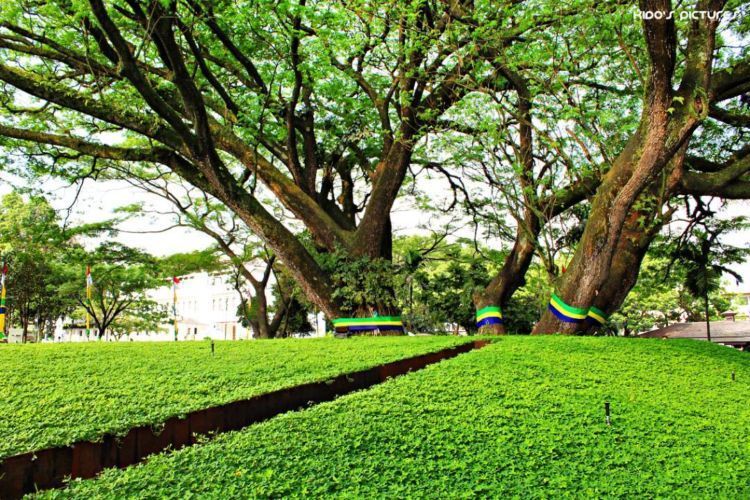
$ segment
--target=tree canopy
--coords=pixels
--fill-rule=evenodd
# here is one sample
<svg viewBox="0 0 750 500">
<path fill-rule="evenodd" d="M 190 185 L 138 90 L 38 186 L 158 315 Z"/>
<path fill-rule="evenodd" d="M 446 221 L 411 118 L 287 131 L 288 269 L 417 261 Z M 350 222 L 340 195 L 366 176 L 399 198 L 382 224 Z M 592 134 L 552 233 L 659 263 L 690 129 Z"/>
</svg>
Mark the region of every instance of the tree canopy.
<svg viewBox="0 0 750 500">
<path fill-rule="evenodd" d="M 747 5 L 741 1 L 699 0 L 677 6 L 666 0 L 640 0 L 637 9 L 624 2 L 479 1 L 321 0 L 238 2 L 111 0 L 24 2 L 13 0 L 0 6 L 1 145 L 10 151 L 9 165 L 25 174 L 50 174 L 67 179 L 122 179 L 171 201 L 181 221 L 213 237 L 222 251 L 236 261 L 246 259 L 244 240 L 249 236 L 280 262 L 309 302 L 330 318 L 398 314 L 401 308 L 393 249 L 393 208 L 399 195 L 413 199 L 425 209 L 449 212 L 502 253 L 502 263 L 486 261 L 467 268 L 456 262 L 440 278 L 472 285 L 449 300 L 472 303 L 477 311 L 488 307 L 512 310 L 511 298 L 525 283 L 535 257 L 551 282 L 538 292 L 543 304 L 552 293 L 557 305 L 540 311 L 534 333 L 590 333 L 623 304 L 653 239 L 672 219 L 685 197 L 746 198 L 750 196 L 747 97 L 750 87 Z M 432 179 L 441 182 L 449 199 L 445 207 L 430 203 Z M 484 333 L 503 333 L 502 323 L 482 324 Z"/>
</svg>

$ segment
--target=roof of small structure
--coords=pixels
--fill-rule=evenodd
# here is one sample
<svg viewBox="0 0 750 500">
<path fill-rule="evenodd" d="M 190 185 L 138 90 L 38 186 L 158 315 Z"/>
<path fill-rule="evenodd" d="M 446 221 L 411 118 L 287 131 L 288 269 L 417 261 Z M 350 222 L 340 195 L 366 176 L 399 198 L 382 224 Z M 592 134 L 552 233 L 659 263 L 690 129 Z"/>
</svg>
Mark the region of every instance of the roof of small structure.
<svg viewBox="0 0 750 500">
<path fill-rule="evenodd" d="M 750 321 L 715 321 L 710 323 L 711 335 L 711 341 L 724 344 L 743 344 L 750 343 Z M 707 340 L 706 326 L 705 322 L 690 322 L 688 323 L 677 323 L 663 328 L 642 333 L 638 336 L 646 338 L 688 338 L 702 340 Z"/>
</svg>

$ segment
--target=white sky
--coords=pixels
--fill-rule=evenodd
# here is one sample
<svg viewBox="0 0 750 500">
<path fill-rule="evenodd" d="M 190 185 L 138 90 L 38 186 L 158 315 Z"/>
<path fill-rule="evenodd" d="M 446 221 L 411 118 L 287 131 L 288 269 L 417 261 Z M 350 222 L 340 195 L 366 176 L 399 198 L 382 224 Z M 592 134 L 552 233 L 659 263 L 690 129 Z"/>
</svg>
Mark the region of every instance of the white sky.
<svg viewBox="0 0 750 500">
<path fill-rule="evenodd" d="M 70 213 L 70 224 L 90 223 L 114 217 L 113 211 L 119 207 L 142 201 L 148 206 L 166 211 L 170 208 L 168 202 L 120 181 L 107 181 L 101 182 L 87 181 Z M 140 248 L 155 255 L 161 256 L 206 248 L 213 242 L 209 237 L 193 230 L 177 228 L 161 233 L 143 233 L 143 231 L 156 231 L 171 226 L 171 218 L 148 215 L 122 224 L 121 229 L 134 232 L 122 232 L 114 239 L 126 245 Z M 425 226 L 435 225 L 435 221 L 420 211 L 413 208 L 405 201 L 399 200 L 394 208 L 392 218 L 396 234 L 425 233 Z M 55 180 L 49 180 L 42 187 L 51 194 L 50 202 L 64 218 L 75 198 L 76 190 Z M 730 290 L 750 290 L 750 261 L 733 267 L 744 277 L 744 283 L 737 286 L 732 279 L 727 285 Z M 750 201 L 731 201 L 722 214 L 727 217 L 750 214 Z M 750 231 L 731 235 L 729 241 L 736 246 L 747 246 L 750 241 Z M 436 196 L 444 196 L 446 189 L 439 181 L 432 181 L 434 189 L 431 185 L 427 192 L 434 192 Z M 0 177 L 0 196 L 12 190 L 8 176 Z M 460 236 L 472 237 L 473 233 L 468 232 Z"/>
<path fill-rule="evenodd" d="M 48 198 L 53 207 L 60 212 L 61 217 L 65 218 L 70 207 L 70 221 L 72 225 L 100 221 L 115 217 L 114 211 L 120 207 L 144 200 L 151 206 L 169 209 L 167 202 L 120 181 L 86 182 L 77 200 L 75 188 L 56 181 L 48 181 L 42 188 L 52 194 Z M 155 255 L 162 256 L 180 252 L 186 252 L 205 248 L 213 242 L 210 238 L 194 230 L 175 228 L 162 233 L 145 233 L 141 232 L 160 230 L 173 224 L 169 217 L 156 218 L 145 216 L 122 224 L 121 229 L 135 232 L 119 234 L 115 239 L 126 245 L 140 248 Z M 5 179 L 0 181 L 0 196 L 12 190 L 10 183 Z"/>
</svg>

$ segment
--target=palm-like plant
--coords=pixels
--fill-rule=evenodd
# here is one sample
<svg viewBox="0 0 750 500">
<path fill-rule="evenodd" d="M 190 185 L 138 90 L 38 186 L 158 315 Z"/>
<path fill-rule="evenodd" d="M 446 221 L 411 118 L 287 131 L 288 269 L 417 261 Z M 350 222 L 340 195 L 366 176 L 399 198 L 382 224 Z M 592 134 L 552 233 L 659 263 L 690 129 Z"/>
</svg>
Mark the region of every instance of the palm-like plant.
<svg viewBox="0 0 750 500">
<path fill-rule="evenodd" d="M 672 257 L 682 261 L 686 271 L 684 284 L 689 293 L 698 298 L 702 298 L 704 302 L 704 309 L 707 332 L 707 339 L 711 342 L 710 321 L 710 294 L 720 289 L 722 276 L 726 274 L 733 277 L 738 283 L 742 282 L 742 277 L 727 266 L 733 264 L 743 262 L 750 253 L 750 249 L 745 247 L 738 247 L 726 244 L 720 237 L 730 232 L 748 228 L 746 220 L 742 217 L 726 220 L 704 219 L 692 226 L 690 231 L 685 233 Z"/>
</svg>

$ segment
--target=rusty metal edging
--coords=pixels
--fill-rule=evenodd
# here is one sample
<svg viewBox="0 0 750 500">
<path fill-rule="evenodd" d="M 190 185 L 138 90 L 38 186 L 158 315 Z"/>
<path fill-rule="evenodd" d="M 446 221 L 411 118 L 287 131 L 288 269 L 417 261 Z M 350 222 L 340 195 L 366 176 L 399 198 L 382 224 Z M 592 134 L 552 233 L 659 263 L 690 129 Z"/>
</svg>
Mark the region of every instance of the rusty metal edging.
<svg viewBox="0 0 750 500">
<path fill-rule="evenodd" d="M 237 430 L 280 414 L 334 399 L 339 396 L 374 386 L 389 379 L 488 345 L 489 341 L 477 340 L 439 351 L 391 362 L 368 369 L 340 375 L 326 381 L 308 383 L 217 406 L 191 412 L 182 418 L 174 417 L 167 420 L 156 431 L 152 425 L 132 428 L 123 436 L 105 435 L 97 441 L 81 441 L 69 446 L 49 448 L 8 457 L 0 461 L 0 499 L 14 499 L 36 491 L 64 486 L 66 478 L 92 478 L 105 469 L 113 467 L 124 468 L 139 462 L 148 456 L 169 449 L 177 449 L 196 443 L 200 435 Z"/>
</svg>

